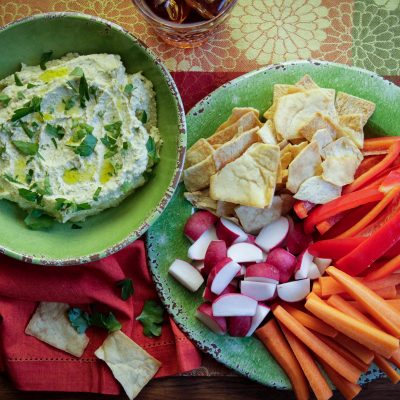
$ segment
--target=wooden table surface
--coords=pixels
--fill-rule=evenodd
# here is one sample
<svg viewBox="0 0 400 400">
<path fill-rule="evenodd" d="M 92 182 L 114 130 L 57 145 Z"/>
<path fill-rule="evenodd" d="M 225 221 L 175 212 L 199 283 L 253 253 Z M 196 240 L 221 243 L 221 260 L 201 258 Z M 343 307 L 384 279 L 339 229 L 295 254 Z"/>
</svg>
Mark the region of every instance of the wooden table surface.
<svg viewBox="0 0 400 400">
<path fill-rule="evenodd" d="M 200 400 L 210 399 L 215 400 L 249 400 L 268 399 L 273 400 L 294 399 L 292 392 L 280 391 L 266 387 L 241 377 L 193 377 L 182 376 L 176 377 L 163 378 L 151 381 L 136 399 L 141 400 L 177 400 L 181 399 Z M 22 392 L 13 389 L 5 376 L 0 374 L 0 400 L 124 400 L 128 398 L 123 394 L 116 396 L 104 396 L 96 394 Z M 391 384 L 385 379 L 380 379 L 366 385 L 356 400 L 400 400 L 400 388 Z M 335 393 L 334 400 L 343 398 L 339 394 Z"/>
</svg>

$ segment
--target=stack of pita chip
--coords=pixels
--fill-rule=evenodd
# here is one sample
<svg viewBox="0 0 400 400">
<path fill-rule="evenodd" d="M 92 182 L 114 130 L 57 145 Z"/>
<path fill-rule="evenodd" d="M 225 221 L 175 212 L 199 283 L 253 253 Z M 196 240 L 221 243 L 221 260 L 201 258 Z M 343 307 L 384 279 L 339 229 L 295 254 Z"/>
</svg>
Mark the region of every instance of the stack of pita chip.
<svg viewBox="0 0 400 400">
<path fill-rule="evenodd" d="M 234 108 L 230 117 L 208 138 L 200 139 L 188 150 L 184 173 L 184 182 L 188 192 L 184 195 L 195 207 L 208 210 L 219 216 L 237 219 L 248 233 L 257 234 L 262 227 L 289 211 L 295 199 L 306 200 L 320 205 L 340 196 L 342 187 L 353 181 L 355 172 L 363 158 L 361 150 L 364 138 L 363 128 L 376 107 L 374 103 L 331 89 L 321 88 L 307 75 L 294 85 L 274 84 L 273 104 L 264 114 L 265 123 L 260 122 L 258 111 L 252 108 Z"/>
</svg>

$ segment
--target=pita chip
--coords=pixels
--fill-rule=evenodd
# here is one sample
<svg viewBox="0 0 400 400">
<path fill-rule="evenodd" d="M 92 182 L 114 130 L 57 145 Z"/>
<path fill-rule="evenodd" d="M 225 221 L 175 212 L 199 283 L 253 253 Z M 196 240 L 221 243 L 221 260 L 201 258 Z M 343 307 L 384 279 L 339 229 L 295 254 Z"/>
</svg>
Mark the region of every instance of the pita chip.
<svg viewBox="0 0 400 400">
<path fill-rule="evenodd" d="M 205 159 L 201 162 L 190 167 L 183 172 L 183 177 L 185 186 L 188 191 L 192 192 L 207 188 L 209 186 L 210 178 L 216 171 L 214 160 L 211 155 Z"/>
<path fill-rule="evenodd" d="M 233 124 L 241 117 L 249 112 L 253 112 L 258 119 L 259 117 L 259 111 L 254 108 L 250 107 L 237 107 L 233 108 L 232 112 L 228 120 L 223 123 L 217 128 L 216 132 L 218 132 L 224 129 Z"/>
<path fill-rule="evenodd" d="M 364 127 L 370 117 L 373 113 L 376 107 L 374 103 L 370 101 L 342 92 L 338 92 L 335 104 L 337 111 L 339 115 L 354 114 L 362 114 L 362 123 Z"/>
<path fill-rule="evenodd" d="M 362 114 L 348 114 L 344 115 L 339 115 L 339 122 L 344 132 L 342 136 L 346 136 L 350 138 L 357 146 L 360 150 L 363 146 L 364 142 L 363 122 L 363 118 Z"/>
<path fill-rule="evenodd" d="M 280 161 L 280 167 L 282 170 L 287 169 L 289 165 L 293 159 L 292 153 L 288 150 L 289 151 L 283 151 L 281 152 Z"/>
<path fill-rule="evenodd" d="M 276 183 L 276 176 L 279 163 L 279 148 L 278 146 L 261 143 L 255 143 L 240 157 L 234 161 L 228 164 L 221 170 L 211 177 L 210 186 L 210 195 L 212 199 L 229 202 L 241 205 L 263 208 L 271 205 Z"/>
<path fill-rule="evenodd" d="M 296 93 L 303 91 L 303 88 L 288 84 L 276 84 L 274 85 L 273 94 L 273 103 L 269 109 L 263 114 L 264 118 L 268 119 L 272 119 L 276 108 L 276 106 L 278 99 L 286 95 Z"/>
<path fill-rule="evenodd" d="M 341 187 L 332 184 L 323 180 L 321 176 L 313 176 L 302 183 L 298 191 L 294 196 L 295 199 L 300 200 L 309 201 L 316 204 L 324 204 L 340 196 L 341 194 Z"/>
<path fill-rule="evenodd" d="M 217 206 L 217 202 L 209 197 L 209 191 L 210 190 L 206 189 L 202 191 L 190 192 L 186 192 L 184 193 L 184 197 L 196 208 L 203 209 L 207 210 L 215 214 L 216 212 Z"/>
<path fill-rule="evenodd" d="M 245 231 L 251 234 L 258 234 L 263 227 L 272 222 L 278 219 L 282 214 L 282 199 L 278 196 L 274 196 L 270 207 L 264 208 L 258 208 L 243 206 L 236 207 L 235 211 L 238 218 L 241 224 Z"/>
<path fill-rule="evenodd" d="M 313 142 L 306 146 L 290 164 L 288 170 L 288 180 L 286 186 L 287 189 L 293 193 L 296 193 L 303 182 L 312 176 L 319 175 L 321 167 L 321 159 L 317 143 Z"/>
<path fill-rule="evenodd" d="M 111 370 L 114 377 L 119 381 L 130 400 L 135 398 L 157 372 L 161 365 L 159 361 L 154 358 L 121 331 L 116 331 L 108 335 L 108 336 L 100 347 L 94 353 L 97 357 L 105 362 Z"/>
<path fill-rule="evenodd" d="M 313 80 L 308 74 L 306 74 L 294 85 L 296 86 L 307 90 L 312 89 L 316 89 L 320 88 Z"/>
<path fill-rule="evenodd" d="M 85 349 L 89 342 L 89 338 L 84 334 L 79 334 L 72 326 L 67 316 L 69 305 L 64 303 L 46 302 L 41 302 L 34 313 L 25 330 L 26 334 L 34 337 L 56 348 L 64 351 L 77 357 L 81 357 Z"/>
<path fill-rule="evenodd" d="M 328 129 L 324 128 L 316 131 L 312 138 L 311 142 L 316 142 L 318 146 L 319 152 L 322 158 L 325 158 L 325 150 L 324 150 L 326 146 L 333 142 L 332 136 Z"/>
<path fill-rule="evenodd" d="M 201 138 L 192 146 L 190 147 L 186 153 L 185 168 L 186 169 L 202 161 L 214 152 L 214 148 L 210 145 L 206 139 Z"/>
<path fill-rule="evenodd" d="M 270 123 L 267 121 L 257 132 L 263 142 L 267 144 L 271 144 L 276 145 L 277 143 L 277 139 L 274 133 Z"/>
<path fill-rule="evenodd" d="M 310 119 L 305 122 L 299 128 L 299 132 L 301 136 L 305 138 L 311 142 L 314 135 L 317 131 L 321 129 L 325 129 L 329 132 L 333 139 L 339 136 L 343 136 L 344 133 L 339 125 L 334 122 L 329 116 L 324 115 L 320 112 L 316 112 L 316 113 L 312 115 Z"/>
</svg>

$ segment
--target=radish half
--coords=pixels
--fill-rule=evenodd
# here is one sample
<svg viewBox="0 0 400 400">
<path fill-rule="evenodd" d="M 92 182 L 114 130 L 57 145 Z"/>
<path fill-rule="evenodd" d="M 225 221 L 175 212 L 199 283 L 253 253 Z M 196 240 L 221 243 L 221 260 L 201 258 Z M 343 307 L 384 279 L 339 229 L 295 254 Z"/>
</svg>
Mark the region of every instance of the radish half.
<svg viewBox="0 0 400 400">
<path fill-rule="evenodd" d="M 216 231 L 214 226 L 212 226 L 207 230 L 189 247 L 188 252 L 188 257 L 193 260 L 204 260 L 206 253 L 208 247 L 212 241 L 217 240 Z"/>
<path fill-rule="evenodd" d="M 249 297 L 242 294 L 226 294 L 221 296 L 220 296 L 212 303 L 213 315 L 216 316 L 254 316 L 256 312 L 257 305 L 257 301 Z"/>
<path fill-rule="evenodd" d="M 193 242 L 199 239 L 202 234 L 206 231 L 213 225 L 215 224 L 218 219 L 217 217 L 208 211 L 200 210 L 191 215 L 187 221 L 184 228 L 184 234 Z"/>
<path fill-rule="evenodd" d="M 220 295 L 223 291 L 230 283 L 237 274 L 241 269 L 240 265 L 229 258 L 226 258 L 215 265 L 215 266 L 211 271 L 208 277 L 207 281 L 207 285 L 214 294 Z"/>
<path fill-rule="evenodd" d="M 206 303 L 202 303 L 198 308 L 195 315 L 198 319 L 202 322 L 210 329 L 214 332 L 218 334 L 225 334 L 227 331 L 227 323 L 225 317 L 217 317 L 213 316 L 212 310 L 212 306 Z"/>
<path fill-rule="evenodd" d="M 227 247 L 225 241 L 221 240 L 213 240 L 209 245 L 206 251 L 204 262 L 204 270 L 202 271 L 203 275 L 207 275 L 216 264 L 221 260 L 227 257 Z"/>
<path fill-rule="evenodd" d="M 298 256 L 297 261 L 295 272 L 295 279 L 298 280 L 305 279 L 309 277 L 310 269 L 313 263 L 313 256 L 306 250 L 305 250 Z"/>
<path fill-rule="evenodd" d="M 295 256 L 286 250 L 281 248 L 275 248 L 268 253 L 267 259 L 267 263 L 268 263 L 274 266 L 279 270 L 280 274 L 280 280 L 279 278 L 280 283 L 284 283 L 289 281 L 295 269 L 297 261 Z"/>
<path fill-rule="evenodd" d="M 211 303 L 219 296 L 212 292 L 208 286 L 206 286 L 203 292 L 203 300 L 207 302 L 211 302 Z M 235 285 L 231 284 L 230 284 L 221 292 L 221 296 L 222 295 L 230 293 L 237 293 L 238 291 L 237 287 Z"/>
<path fill-rule="evenodd" d="M 278 285 L 277 288 L 278 297 L 283 300 L 287 302 L 297 302 L 303 300 L 310 292 L 310 279 L 306 279 L 302 280 L 298 280 Z"/>
<path fill-rule="evenodd" d="M 238 337 L 242 337 L 246 336 L 246 335 L 249 330 L 251 326 L 252 317 L 248 316 L 236 316 L 234 317 L 229 317 L 228 320 L 228 331 L 231 336 Z M 222 317 L 217 317 L 220 318 Z"/>
<path fill-rule="evenodd" d="M 184 286 L 191 291 L 194 292 L 198 290 L 204 281 L 204 279 L 198 270 L 190 264 L 182 260 L 176 259 L 171 265 L 169 269 L 169 273 L 178 281 Z"/>
<path fill-rule="evenodd" d="M 227 251 L 227 256 L 233 260 L 239 263 L 258 262 L 262 261 L 264 257 L 262 250 L 258 247 L 252 244 L 248 243 L 236 243 L 229 247 Z"/>
<path fill-rule="evenodd" d="M 313 262 L 310 265 L 307 277 L 308 278 L 312 280 L 317 279 L 321 277 L 321 274 L 319 270 L 317 265 Z"/>
<path fill-rule="evenodd" d="M 261 230 L 256 239 L 255 243 L 265 251 L 268 252 L 272 249 L 280 245 L 284 240 L 288 232 L 289 227 L 289 223 L 286 217 L 281 217 L 273 222 L 267 225 Z"/>
<path fill-rule="evenodd" d="M 258 301 L 266 301 L 274 298 L 276 291 L 277 285 L 273 283 L 263 282 L 259 282 L 244 280 L 246 281 L 241 281 L 241 293 L 250 297 Z"/>
<path fill-rule="evenodd" d="M 305 234 L 303 230 L 303 225 L 300 223 L 294 223 L 291 217 L 288 216 L 289 228 L 285 243 L 288 250 L 291 254 L 297 255 L 304 251 L 309 245 L 311 241 L 311 237 Z"/>
<path fill-rule="evenodd" d="M 271 309 L 267 306 L 261 303 L 260 302 L 257 306 L 256 313 L 252 318 L 251 325 L 246 335 L 247 337 L 252 335 L 255 331 L 260 325 L 269 313 Z"/>
<path fill-rule="evenodd" d="M 225 241 L 228 246 L 234 243 L 243 242 L 247 240 L 248 236 L 239 226 L 235 224 L 231 221 L 225 218 L 220 218 L 216 226 L 216 233 L 219 239 Z"/>
<path fill-rule="evenodd" d="M 327 267 L 331 265 L 332 261 L 332 259 L 328 259 L 324 258 L 314 257 L 313 261 L 317 266 L 319 270 L 321 275 L 323 275 Z"/>
<path fill-rule="evenodd" d="M 247 267 L 244 280 L 248 281 L 265 282 L 269 283 L 278 284 L 279 282 L 280 273 L 278 269 L 274 266 L 270 264 L 266 263 L 259 263 L 257 264 L 253 264 Z"/>
</svg>

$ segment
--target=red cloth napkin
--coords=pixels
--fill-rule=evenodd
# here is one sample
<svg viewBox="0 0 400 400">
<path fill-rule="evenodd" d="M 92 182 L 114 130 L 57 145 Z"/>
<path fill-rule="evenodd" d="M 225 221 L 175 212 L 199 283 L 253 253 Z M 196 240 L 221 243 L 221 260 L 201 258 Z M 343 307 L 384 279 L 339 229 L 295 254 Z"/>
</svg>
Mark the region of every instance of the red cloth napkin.
<svg viewBox="0 0 400 400">
<path fill-rule="evenodd" d="M 63 302 L 76 306 L 95 303 L 106 310 L 111 310 L 123 326 L 122 330 L 148 352 L 163 364 L 156 377 L 171 375 L 197 368 L 202 364 L 200 354 L 194 346 L 179 330 L 171 320 L 163 325 L 161 338 L 148 338 L 144 336 L 142 326 L 135 318 L 141 313 L 145 300 L 156 299 L 157 295 L 147 267 L 145 248 L 143 241 L 139 240 L 118 253 L 102 260 L 84 265 L 67 267 L 49 267 L 24 264 L 0 254 L 0 313 L 2 320 L 0 327 L 0 366 L 9 376 L 16 388 L 23 390 L 89 392 L 108 394 L 119 394 L 120 387 L 104 362 L 95 358 L 94 352 L 102 343 L 106 335 L 104 331 L 92 328 L 86 331 L 91 341 L 80 359 L 52 347 L 23 332 L 39 301 Z M 135 294 L 127 301 L 122 300 L 116 282 L 126 278 L 133 278 Z"/>
</svg>

